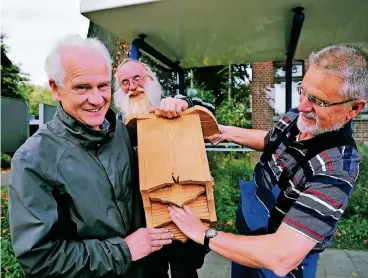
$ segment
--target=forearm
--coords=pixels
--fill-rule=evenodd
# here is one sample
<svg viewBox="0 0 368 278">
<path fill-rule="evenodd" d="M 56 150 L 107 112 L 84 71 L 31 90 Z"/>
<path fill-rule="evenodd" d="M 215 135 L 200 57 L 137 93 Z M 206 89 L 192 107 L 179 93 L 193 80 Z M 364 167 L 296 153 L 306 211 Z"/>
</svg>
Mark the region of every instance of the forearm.
<svg viewBox="0 0 368 278">
<path fill-rule="evenodd" d="M 268 132 L 267 131 L 259 130 L 248 129 L 231 126 L 225 126 L 222 128 L 226 129 L 222 132 L 226 135 L 226 139 L 228 142 L 232 142 L 240 145 L 245 146 L 258 151 L 263 151 L 264 149 L 264 141 L 266 136 Z"/>
</svg>

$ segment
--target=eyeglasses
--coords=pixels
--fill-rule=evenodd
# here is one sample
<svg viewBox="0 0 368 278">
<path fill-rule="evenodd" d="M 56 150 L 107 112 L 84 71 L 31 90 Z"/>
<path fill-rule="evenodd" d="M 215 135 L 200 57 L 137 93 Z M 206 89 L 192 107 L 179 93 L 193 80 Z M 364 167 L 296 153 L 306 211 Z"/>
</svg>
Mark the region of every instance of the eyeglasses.
<svg viewBox="0 0 368 278">
<path fill-rule="evenodd" d="M 349 99 L 344 101 L 332 103 L 327 103 L 307 93 L 302 87 L 303 86 L 298 86 L 297 88 L 299 96 L 300 95 L 302 95 L 307 98 L 310 104 L 318 106 L 323 108 L 325 107 L 329 107 L 346 103 L 356 100 L 358 99 Z"/>
<path fill-rule="evenodd" d="M 124 86 L 128 86 L 130 84 L 130 80 L 136 85 L 138 83 L 143 79 L 147 77 L 151 77 L 149 76 L 144 76 L 136 75 L 132 78 L 130 79 L 124 79 L 121 81 L 121 85 Z"/>
</svg>

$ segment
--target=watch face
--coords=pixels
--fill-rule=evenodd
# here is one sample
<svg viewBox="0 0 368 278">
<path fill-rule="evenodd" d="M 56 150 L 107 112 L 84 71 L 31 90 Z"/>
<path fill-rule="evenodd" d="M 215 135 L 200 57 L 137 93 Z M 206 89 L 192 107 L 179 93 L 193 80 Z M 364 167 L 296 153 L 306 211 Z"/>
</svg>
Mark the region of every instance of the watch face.
<svg viewBox="0 0 368 278">
<path fill-rule="evenodd" d="M 217 230 L 216 230 L 212 228 L 211 228 L 207 230 L 206 233 L 206 237 L 211 238 L 215 237 L 217 234 Z"/>
</svg>

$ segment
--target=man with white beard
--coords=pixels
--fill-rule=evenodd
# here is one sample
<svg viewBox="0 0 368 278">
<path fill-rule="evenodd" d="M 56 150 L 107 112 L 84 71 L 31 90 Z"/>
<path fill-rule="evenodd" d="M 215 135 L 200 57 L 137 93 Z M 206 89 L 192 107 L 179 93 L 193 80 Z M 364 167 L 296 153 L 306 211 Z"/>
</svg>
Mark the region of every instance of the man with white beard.
<svg viewBox="0 0 368 278">
<path fill-rule="evenodd" d="M 129 59 L 125 59 L 118 67 L 114 76 L 115 82 L 114 105 L 121 112 L 121 116 L 124 120 L 129 116 L 148 113 L 158 109 L 166 118 L 173 118 L 181 115 L 181 112 L 195 105 L 200 105 L 205 107 L 215 114 L 215 109 L 212 104 L 204 102 L 198 98 L 190 98 L 178 95 L 174 98 L 169 97 L 163 98 L 163 90 L 156 76 L 150 68 L 149 66 L 139 61 Z"/>
<path fill-rule="evenodd" d="M 131 116 L 139 114 L 144 114 L 158 110 L 164 117 L 171 118 L 180 116 L 182 111 L 195 105 L 200 105 L 205 107 L 215 114 L 214 106 L 197 98 L 189 98 L 179 95 L 173 98 L 169 97 L 163 98 L 163 90 L 156 76 L 152 71 L 149 66 L 139 61 L 125 58 L 119 66 L 114 75 L 115 82 L 114 105 L 119 111 L 118 118 L 124 120 Z M 153 255 L 146 258 L 147 267 L 146 268 L 146 277 L 164 278 L 168 277 L 168 265 L 170 262 L 171 278 L 198 278 L 197 270 L 203 265 L 206 250 L 200 245 L 190 240 L 185 243 L 174 241 Z"/>
<path fill-rule="evenodd" d="M 271 131 L 245 129 L 229 126 L 220 126 L 220 134 L 208 138 L 214 144 L 224 141 L 234 142 L 263 152 L 254 170 L 252 181 L 240 181 L 241 199 L 237 214 L 237 228 L 240 235 L 235 235 L 207 228 L 185 205 L 183 209 L 169 207 L 170 217 L 183 233 L 196 242 L 202 244 L 207 248 L 233 261 L 231 274 L 233 278 L 254 277 L 270 278 L 283 277 L 300 277 L 309 278 L 316 277 L 316 271 L 319 254 L 329 246 L 336 231 L 338 222 L 346 208 L 359 172 L 360 157 L 352 135 L 352 120 L 365 107 L 368 95 L 368 52 L 358 46 L 340 45 L 327 47 L 309 56 L 309 67 L 298 89 L 300 105 L 286 113 Z"/>
</svg>

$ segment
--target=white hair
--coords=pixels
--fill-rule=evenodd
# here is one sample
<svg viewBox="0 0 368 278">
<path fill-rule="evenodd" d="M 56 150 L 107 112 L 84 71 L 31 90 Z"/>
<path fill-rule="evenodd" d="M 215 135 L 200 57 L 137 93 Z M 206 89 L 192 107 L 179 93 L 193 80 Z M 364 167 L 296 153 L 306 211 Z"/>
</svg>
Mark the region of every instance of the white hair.
<svg viewBox="0 0 368 278">
<path fill-rule="evenodd" d="M 362 48 L 358 46 L 348 45 L 338 45 L 336 46 L 330 46 L 310 55 L 309 59 L 310 65 L 329 73 L 335 74 L 339 76 L 343 79 L 343 86 L 340 94 L 350 99 L 361 99 L 368 100 L 368 53 Z"/>
<path fill-rule="evenodd" d="M 49 80 L 54 80 L 57 85 L 62 86 L 65 80 L 65 72 L 61 60 L 61 51 L 66 48 L 82 48 L 90 50 L 94 50 L 100 53 L 106 59 L 106 63 L 110 79 L 112 74 L 112 60 L 109 53 L 107 49 L 101 41 L 95 38 L 88 38 L 84 39 L 77 35 L 68 35 L 58 41 L 54 47 L 46 58 L 45 65 L 45 70 L 47 74 Z"/>
<path fill-rule="evenodd" d="M 137 60 L 132 59 L 128 58 L 122 61 L 115 72 L 114 77 L 114 89 L 113 102 L 115 107 L 123 114 L 123 118 L 127 118 L 130 111 L 129 110 L 132 103 L 129 103 L 129 98 L 128 94 L 124 93 L 121 88 L 119 79 L 118 78 L 118 72 L 123 66 L 129 62 L 133 62 L 141 64 L 146 70 L 146 75 L 150 77 L 153 80 L 147 80 L 144 87 L 144 91 L 148 101 L 149 106 L 159 106 L 161 100 L 163 96 L 163 91 L 162 87 L 159 82 L 157 77 L 150 67 L 144 63 Z M 142 113 L 144 113 L 142 109 Z"/>
</svg>

